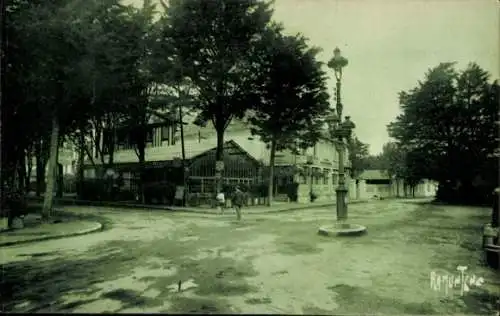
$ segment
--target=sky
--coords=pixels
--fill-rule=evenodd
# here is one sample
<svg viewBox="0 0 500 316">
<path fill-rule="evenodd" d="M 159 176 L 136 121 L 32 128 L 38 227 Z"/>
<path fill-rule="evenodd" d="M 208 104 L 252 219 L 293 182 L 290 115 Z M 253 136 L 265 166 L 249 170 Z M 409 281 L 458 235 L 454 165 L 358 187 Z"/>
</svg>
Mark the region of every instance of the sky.
<svg viewBox="0 0 500 316">
<path fill-rule="evenodd" d="M 470 62 L 475 62 L 492 74 L 493 79 L 499 78 L 500 40 L 500 2 L 493 0 L 275 0 L 274 9 L 274 20 L 284 24 L 285 33 L 292 34 L 301 33 L 310 39 L 309 44 L 324 49 L 318 58 L 326 63 L 333 55 L 334 48 L 338 46 L 349 62 L 343 73 L 342 86 L 342 99 L 344 106 L 344 115 L 350 115 L 356 126 L 355 133 L 362 142 L 369 144 L 370 154 L 378 154 L 382 149 L 383 144 L 390 140 L 385 127 L 399 115 L 398 92 L 412 88 L 423 78 L 428 69 L 436 66 L 441 62 L 457 62 L 457 69 L 463 69 Z M 333 103 L 335 81 L 333 71 L 325 67 L 330 77 L 328 84 Z M 142 0 L 125 0 L 124 2 L 133 2 L 142 4 Z"/>
<path fill-rule="evenodd" d="M 355 133 L 362 142 L 369 144 L 371 155 L 381 152 L 383 144 L 390 140 L 385 126 L 396 118 L 399 112 L 398 91 L 411 89 L 421 80 L 428 69 L 442 62 L 455 61 L 458 69 L 463 69 L 470 62 L 475 62 L 491 73 L 494 79 L 499 78 L 499 70 L 500 22 L 499 18 L 500 2 L 493 0 L 316 0 L 276 0 L 274 18 L 284 24 L 286 33 L 293 34 L 300 32 L 310 39 L 310 44 L 324 49 L 319 58 L 326 63 L 333 55 L 333 51 L 337 45 L 350 63 L 343 71 L 342 88 L 342 99 L 344 106 L 344 115 L 350 115 L 356 126 Z M 330 77 L 329 85 L 333 103 L 335 81 L 333 71 L 326 68 Z"/>
</svg>

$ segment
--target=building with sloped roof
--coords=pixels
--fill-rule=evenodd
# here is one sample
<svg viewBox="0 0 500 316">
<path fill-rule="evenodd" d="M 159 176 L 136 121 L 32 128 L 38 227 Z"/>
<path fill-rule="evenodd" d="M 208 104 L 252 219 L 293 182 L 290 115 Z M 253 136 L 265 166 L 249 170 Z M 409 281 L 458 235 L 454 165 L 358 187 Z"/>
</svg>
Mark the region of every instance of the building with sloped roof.
<svg viewBox="0 0 500 316">
<path fill-rule="evenodd" d="M 313 147 L 296 154 L 289 151 L 280 151 L 276 153 L 275 164 L 275 199 L 286 200 L 286 186 L 293 182 L 299 183 L 298 198 L 300 202 L 308 201 L 312 191 L 319 201 L 334 200 L 338 181 L 338 154 L 334 145 L 325 137 Z M 251 135 L 248 123 L 244 120 L 233 119 L 224 136 L 224 165 L 223 182 L 229 184 L 243 184 L 250 185 L 265 181 L 269 164 L 270 150 L 266 144 Z M 211 123 L 201 126 L 194 124 L 196 114 L 189 114 L 184 117 L 184 142 L 189 192 L 208 195 L 213 194 L 215 179 L 215 149 L 217 145 L 217 135 Z M 178 185 L 182 184 L 179 170 L 181 166 L 182 152 L 179 128 L 174 118 L 170 122 L 164 118 L 150 121 L 145 153 L 147 181 L 172 181 Z M 113 167 L 127 182 L 131 190 L 138 177 L 138 159 L 134 146 L 127 142 L 126 137 L 118 131 L 116 141 L 116 148 L 113 155 Z M 96 177 L 99 172 L 87 161 L 85 175 L 88 178 Z M 100 159 L 95 159 L 98 169 Z M 351 182 L 347 174 L 347 186 Z M 105 154 L 104 161 L 109 158 Z M 349 168 L 349 162 L 345 165 Z"/>
</svg>

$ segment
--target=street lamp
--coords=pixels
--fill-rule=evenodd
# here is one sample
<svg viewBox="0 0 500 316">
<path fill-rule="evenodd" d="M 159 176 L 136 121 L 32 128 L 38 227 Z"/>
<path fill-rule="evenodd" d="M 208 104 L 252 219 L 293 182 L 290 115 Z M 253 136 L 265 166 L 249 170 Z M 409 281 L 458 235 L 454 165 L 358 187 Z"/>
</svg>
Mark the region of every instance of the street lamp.
<svg viewBox="0 0 500 316">
<path fill-rule="evenodd" d="M 354 224 L 347 224 L 347 207 L 346 198 L 348 190 L 345 184 L 345 168 L 344 164 L 345 154 L 345 140 L 349 140 L 356 125 L 351 121 L 349 115 L 342 120 L 343 105 L 341 99 L 341 88 L 342 70 L 348 63 L 347 59 L 341 55 L 340 48 L 334 49 L 334 55 L 327 65 L 334 70 L 336 81 L 336 107 L 334 111 L 332 108 L 332 113 L 327 119 L 329 123 L 331 137 L 334 142 L 339 155 L 338 163 L 339 181 L 336 191 L 336 200 L 337 222 L 333 227 L 330 225 L 324 227 L 320 227 L 318 234 L 329 236 L 354 235 L 359 235 L 367 231 L 365 226 Z"/>
<path fill-rule="evenodd" d="M 346 58 L 342 56 L 339 48 L 338 47 L 333 51 L 334 55 L 332 59 L 328 62 L 327 66 L 333 70 L 336 78 L 336 106 L 337 116 L 340 122 L 342 117 L 343 107 L 341 100 L 341 89 L 342 69 L 347 66 L 348 62 Z"/>
<path fill-rule="evenodd" d="M 342 70 L 348 64 L 348 60 L 342 56 L 339 48 L 338 47 L 333 51 L 334 55 L 327 65 L 334 70 L 336 81 L 336 115 L 332 118 L 331 133 L 336 145 L 339 156 L 338 162 L 339 182 L 336 191 L 336 202 L 337 220 L 340 222 L 344 222 L 347 218 L 347 204 L 346 199 L 348 190 L 345 184 L 345 168 L 344 164 L 345 154 L 345 140 L 351 138 L 352 130 L 355 126 L 348 115 L 342 120 L 343 107 L 341 97 L 341 88 Z"/>
</svg>

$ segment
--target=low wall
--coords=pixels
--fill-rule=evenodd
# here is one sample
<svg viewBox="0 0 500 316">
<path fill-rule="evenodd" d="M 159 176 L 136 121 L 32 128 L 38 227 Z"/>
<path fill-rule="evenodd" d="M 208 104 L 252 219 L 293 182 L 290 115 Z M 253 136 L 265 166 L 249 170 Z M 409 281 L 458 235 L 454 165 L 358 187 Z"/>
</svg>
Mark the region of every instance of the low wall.
<svg viewBox="0 0 500 316">
<path fill-rule="evenodd" d="M 317 196 L 316 201 L 321 202 L 327 202 L 336 200 L 336 190 L 337 186 L 330 184 L 323 185 L 322 183 L 317 185 L 313 185 L 312 190 Z M 303 203 L 310 202 L 310 194 L 311 188 L 309 184 L 300 184 L 298 190 L 298 202 Z M 348 194 L 347 196 L 348 200 L 356 200 L 355 192 L 351 197 L 350 189 L 352 188 L 348 187 Z"/>
</svg>

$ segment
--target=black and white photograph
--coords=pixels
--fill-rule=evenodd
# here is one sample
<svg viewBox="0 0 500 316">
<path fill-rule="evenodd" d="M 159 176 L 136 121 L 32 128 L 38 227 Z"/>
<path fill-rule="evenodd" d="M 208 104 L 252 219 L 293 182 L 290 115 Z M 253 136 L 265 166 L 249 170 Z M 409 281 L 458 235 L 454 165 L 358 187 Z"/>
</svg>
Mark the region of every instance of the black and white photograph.
<svg viewBox="0 0 500 316">
<path fill-rule="evenodd" d="M 338 315 L 500 315 L 500 170 L 500 0 L 0 0 L 0 140 L 1 144 L 0 195 L 0 313 L 108 313 Z"/>
</svg>

